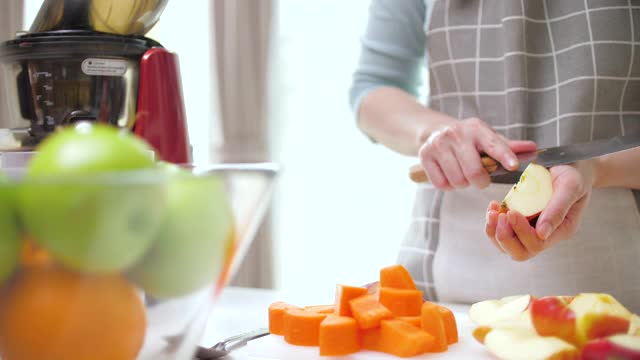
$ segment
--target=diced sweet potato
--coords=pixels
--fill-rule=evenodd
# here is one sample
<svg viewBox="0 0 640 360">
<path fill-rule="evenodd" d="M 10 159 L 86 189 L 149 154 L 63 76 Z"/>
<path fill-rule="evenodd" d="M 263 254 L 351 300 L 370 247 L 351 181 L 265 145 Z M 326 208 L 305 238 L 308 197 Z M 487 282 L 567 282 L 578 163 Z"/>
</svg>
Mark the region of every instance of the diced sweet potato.
<svg viewBox="0 0 640 360">
<path fill-rule="evenodd" d="M 284 314 L 285 310 L 292 309 L 299 309 L 299 308 L 290 304 L 283 302 L 275 302 L 270 305 L 268 309 L 269 321 L 269 333 L 276 335 L 284 335 Z"/>
<path fill-rule="evenodd" d="M 407 270 L 401 265 L 394 265 L 385 267 L 380 270 L 380 287 L 387 287 L 399 289 L 403 289 L 416 290 L 417 288 L 411 276 Z"/>
<path fill-rule="evenodd" d="M 345 285 L 336 285 L 335 302 L 335 314 L 342 316 L 352 316 L 350 305 L 350 301 L 354 299 L 362 296 L 368 294 L 368 289 L 364 287 L 357 287 Z"/>
<path fill-rule="evenodd" d="M 346 317 L 335 315 L 328 315 L 320 325 L 319 341 L 320 353 L 321 356 L 341 356 L 350 354 L 360 350 L 359 329 L 356 320 L 350 317 Z"/>
<path fill-rule="evenodd" d="M 327 315 L 315 312 L 302 310 L 303 309 L 287 309 L 284 314 L 284 335 L 285 341 L 292 345 L 307 346 L 319 346 L 319 339 L 320 325 Z"/>
<path fill-rule="evenodd" d="M 421 308 L 424 301 L 422 291 L 418 290 L 400 289 L 385 287 L 381 287 L 379 293 L 379 302 L 389 309 L 395 316 L 419 316 L 421 313 Z"/>
<path fill-rule="evenodd" d="M 368 329 L 380 326 L 380 322 L 383 320 L 392 318 L 393 314 L 372 295 L 365 295 L 350 301 L 351 311 L 358 324 L 361 329 Z"/>
</svg>

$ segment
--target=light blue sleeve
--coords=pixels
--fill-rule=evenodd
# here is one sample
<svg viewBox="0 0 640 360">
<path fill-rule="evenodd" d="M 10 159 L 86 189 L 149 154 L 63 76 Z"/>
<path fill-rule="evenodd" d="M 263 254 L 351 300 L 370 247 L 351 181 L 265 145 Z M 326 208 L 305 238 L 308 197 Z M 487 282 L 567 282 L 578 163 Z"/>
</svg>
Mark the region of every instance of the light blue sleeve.
<svg viewBox="0 0 640 360">
<path fill-rule="evenodd" d="M 369 9 L 368 23 L 364 35 L 361 40 L 361 51 L 358 64 L 353 76 L 349 97 L 351 108 L 354 114 L 358 114 L 359 107 L 363 98 L 372 90 L 381 87 L 398 87 L 417 97 L 418 90 L 422 83 L 422 69 L 424 65 L 425 49 L 425 37 L 424 28 L 426 13 L 426 8 L 424 0 L 372 0 Z"/>
</svg>

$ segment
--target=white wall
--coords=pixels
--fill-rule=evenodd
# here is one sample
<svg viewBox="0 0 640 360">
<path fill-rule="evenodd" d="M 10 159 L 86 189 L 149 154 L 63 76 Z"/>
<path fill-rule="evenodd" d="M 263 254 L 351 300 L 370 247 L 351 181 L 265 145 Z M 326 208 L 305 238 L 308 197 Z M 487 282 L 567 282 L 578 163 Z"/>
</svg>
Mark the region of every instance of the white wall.
<svg viewBox="0 0 640 360">
<path fill-rule="evenodd" d="M 407 179 L 407 169 L 415 161 L 395 154 L 379 145 L 372 144 L 358 130 L 348 105 L 348 91 L 359 52 L 359 39 L 364 30 L 369 0 L 280 0 L 274 76 L 275 100 L 273 112 L 275 155 L 284 167 L 275 204 L 277 287 L 283 290 L 317 293 L 318 301 L 331 301 L 336 282 L 358 284 L 376 280 L 379 268 L 395 262 L 397 248 L 408 225 L 415 187 Z"/>
</svg>

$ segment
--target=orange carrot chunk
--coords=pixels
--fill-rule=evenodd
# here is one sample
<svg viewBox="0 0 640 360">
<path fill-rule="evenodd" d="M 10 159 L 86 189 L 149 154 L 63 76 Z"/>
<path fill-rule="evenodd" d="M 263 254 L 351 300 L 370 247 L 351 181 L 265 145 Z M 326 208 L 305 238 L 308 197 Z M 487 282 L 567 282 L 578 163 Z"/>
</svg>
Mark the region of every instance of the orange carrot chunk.
<svg viewBox="0 0 640 360">
<path fill-rule="evenodd" d="M 335 315 L 327 315 L 320 325 L 319 340 L 319 348 L 321 356 L 342 356 L 354 353 L 360 350 L 359 331 L 356 320 L 350 317 L 346 317 Z"/>
<path fill-rule="evenodd" d="M 458 342 L 458 334 L 456 320 L 453 312 L 449 309 L 443 306 L 438 306 L 438 309 L 442 317 L 445 329 L 448 345 L 454 344 Z"/>
<path fill-rule="evenodd" d="M 284 335 L 284 314 L 285 310 L 290 309 L 297 309 L 298 307 L 288 304 L 284 302 L 275 302 L 270 305 L 268 309 L 269 319 L 269 333 L 276 335 Z"/>
<path fill-rule="evenodd" d="M 387 287 L 381 287 L 379 293 L 379 302 L 389 309 L 395 316 L 420 316 L 421 312 L 421 308 L 424 301 L 422 291 L 418 290 L 399 289 Z"/>
<path fill-rule="evenodd" d="M 331 304 L 332 305 L 319 305 L 305 306 L 303 310 L 316 312 L 324 314 L 333 314 L 335 310 L 335 305 Z"/>
<path fill-rule="evenodd" d="M 428 351 L 433 347 L 434 341 L 434 337 L 423 330 L 415 327 L 403 321 L 397 320 L 382 320 L 380 330 L 380 340 L 379 347 L 381 351 L 390 354 L 401 357 L 410 357 L 422 354 Z"/>
<path fill-rule="evenodd" d="M 371 295 L 365 295 L 350 301 L 350 305 L 353 316 L 361 329 L 368 329 L 378 327 L 382 320 L 393 318 L 393 313 L 376 300 L 375 296 Z"/>
<path fill-rule="evenodd" d="M 335 302 L 335 314 L 342 316 L 352 316 L 351 310 L 349 302 L 354 299 L 362 296 L 368 294 L 368 289 L 364 287 L 357 287 L 345 285 L 336 285 Z"/>
<path fill-rule="evenodd" d="M 445 352 L 448 348 L 448 342 L 443 319 L 441 314 L 438 309 L 439 305 L 430 302 L 426 302 L 422 305 L 421 314 L 421 327 L 435 338 L 434 345 L 430 351 L 433 352 Z"/>
<path fill-rule="evenodd" d="M 381 331 L 380 327 L 375 327 L 377 328 L 365 329 L 360 331 L 360 337 L 361 345 L 362 349 L 373 351 L 382 352 L 380 339 L 381 337 Z"/>
<path fill-rule="evenodd" d="M 380 270 L 380 287 L 387 287 L 399 289 L 403 289 L 416 290 L 417 288 L 411 276 L 407 270 L 401 265 L 394 265 L 385 267 Z"/>
<path fill-rule="evenodd" d="M 315 312 L 302 310 L 303 309 L 287 309 L 284 314 L 284 338 L 287 343 L 300 346 L 319 346 L 319 337 L 320 325 L 327 315 Z"/>
<path fill-rule="evenodd" d="M 421 316 L 399 316 L 394 318 L 398 320 L 404 321 L 418 328 L 421 328 Z"/>
</svg>

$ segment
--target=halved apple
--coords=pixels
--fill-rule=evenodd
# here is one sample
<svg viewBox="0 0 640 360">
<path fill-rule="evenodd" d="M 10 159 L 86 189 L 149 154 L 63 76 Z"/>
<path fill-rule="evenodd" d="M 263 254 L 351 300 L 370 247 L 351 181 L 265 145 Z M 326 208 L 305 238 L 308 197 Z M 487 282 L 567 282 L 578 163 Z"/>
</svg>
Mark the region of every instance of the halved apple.
<svg viewBox="0 0 640 360">
<path fill-rule="evenodd" d="M 640 359 L 640 337 L 628 335 L 616 335 L 605 338 L 596 339 L 589 342 L 582 348 L 582 359 L 585 360 L 623 359 L 627 360 Z"/>
<path fill-rule="evenodd" d="M 517 184 L 514 185 L 507 194 L 501 204 L 501 212 L 506 212 L 510 210 L 518 212 L 530 220 L 538 216 L 550 201 L 553 192 L 551 175 L 548 169 L 535 163 L 530 163 L 521 176 Z"/>
<path fill-rule="evenodd" d="M 630 319 L 630 325 L 628 333 L 629 335 L 636 336 L 640 337 L 640 318 L 637 314 L 633 314 Z"/>
<path fill-rule="evenodd" d="M 575 360 L 580 359 L 580 350 L 573 345 L 563 340 L 556 337 L 545 337 L 538 335 L 533 328 L 516 324 L 508 325 L 504 324 L 487 333 L 484 339 L 484 343 L 490 353 L 500 359 L 557 360 Z"/>
<path fill-rule="evenodd" d="M 576 343 L 576 315 L 573 310 L 569 308 L 568 297 L 552 296 L 535 299 L 531 305 L 531 314 L 532 322 L 538 334 L 542 336 L 554 336 L 564 340 L 570 343 Z"/>
<path fill-rule="evenodd" d="M 491 326 L 503 322 L 517 319 L 522 316 L 529 318 L 528 312 L 526 312 L 534 298 L 530 295 L 520 295 L 507 297 L 497 300 L 488 300 L 476 303 L 471 306 L 469 312 L 469 317 L 476 325 L 493 327 Z"/>
<path fill-rule="evenodd" d="M 569 308 L 575 313 L 576 321 L 576 335 L 579 343 L 583 344 L 591 340 L 618 334 L 627 334 L 629 330 L 631 321 L 632 313 L 628 310 L 614 298 L 607 294 L 584 293 L 576 296 L 574 300 L 569 304 Z"/>
</svg>

